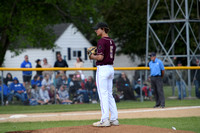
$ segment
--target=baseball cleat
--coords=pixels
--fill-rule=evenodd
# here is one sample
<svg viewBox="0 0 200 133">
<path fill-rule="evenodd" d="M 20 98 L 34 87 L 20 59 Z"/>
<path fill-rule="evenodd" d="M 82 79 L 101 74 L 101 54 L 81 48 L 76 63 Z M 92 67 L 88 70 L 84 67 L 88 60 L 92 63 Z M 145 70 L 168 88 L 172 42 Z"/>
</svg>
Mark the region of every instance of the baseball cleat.
<svg viewBox="0 0 200 133">
<path fill-rule="evenodd" d="M 108 120 L 103 121 L 105 122 L 99 121 L 95 123 L 93 123 L 93 126 L 98 127 L 107 127 L 111 126 L 110 121 Z"/>
<path fill-rule="evenodd" d="M 117 120 L 110 120 L 110 124 L 113 126 L 119 126 L 119 121 Z"/>
</svg>

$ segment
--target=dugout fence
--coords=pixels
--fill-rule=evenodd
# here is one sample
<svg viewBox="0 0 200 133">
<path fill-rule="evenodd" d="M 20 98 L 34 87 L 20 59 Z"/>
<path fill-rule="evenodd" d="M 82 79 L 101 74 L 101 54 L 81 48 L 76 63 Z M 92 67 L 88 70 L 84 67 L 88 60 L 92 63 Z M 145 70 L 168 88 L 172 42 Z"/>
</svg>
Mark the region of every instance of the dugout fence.
<svg viewBox="0 0 200 133">
<path fill-rule="evenodd" d="M 195 96 L 194 82 L 193 84 L 195 73 L 198 69 L 200 72 L 200 66 L 193 66 L 189 67 L 185 66 L 180 66 L 182 67 L 165 67 L 166 73 L 165 71 L 165 76 L 163 79 L 164 84 L 164 88 L 166 88 L 166 87 L 172 91 L 169 91 L 167 95 L 167 96 L 171 95 L 171 98 L 176 98 L 178 88 L 176 86 L 176 79 L 174 78 L 176 74 L 180 79 L 180 81 L 183 81 L 183 85 L 186 87 L 187 93 L 187 97 L 190 98 L 195 97 Z M 118 77 L 119 79 L 120 73 L 124 72 L 128 75 L 130 71 L 135 71 L 134 76 L 130 81 L 132 85 L 134 84 L 133 82 L 137 83 L 138 80 L 140 80 L 140 89 L 139 93 L 140 93 L 138 97 L 142 103 L 145 99 L 145 97 L 142 90 L 143 86 L 143 83 L 147 81 L 149 77 L 145 77 L 145 72 L 148 72 L 149 74 L 149 67 L 114 67 L 115 71 L 118 72 L 115 76 L 114 83 L 115 91 L 117 91 L 117 85 L 116 81 Z M 5 77 L 6 73 L 14 71 L 54 71 L 54 78 L 55 76 L 57 71 L 80 71 L 78 70 L 85 71 L 93 71 L 95 72 L 97 68 L 96 67 L 88 68 L 1 68 L 3 67 L 0 68 L 1 74 L 1 81 L 3 84 L 3 77 Z M 187 81 L 182 77 L 186 77 L 189 75 L 181 75 L 181 72 L 180 74 L 179 70 L 186 71 L 184 72 L 188 73 L 188 71 L 192 71 L 191 75 L 191 81 Z M 2 106 L 4 105 L 3 102 L 3 93 L 3 87 L 2 85 L 1 94 L 1 102 Z M 183 90 L 181 90 L 181 100 L 183 97 L 183 93 L 182 95 Z M 22 75 L 17 75 L 18 77 L 21 76 L 22 78 Z M 56 97 L 55 99 L 55 105 L 56 103 Z"/>
</svg>

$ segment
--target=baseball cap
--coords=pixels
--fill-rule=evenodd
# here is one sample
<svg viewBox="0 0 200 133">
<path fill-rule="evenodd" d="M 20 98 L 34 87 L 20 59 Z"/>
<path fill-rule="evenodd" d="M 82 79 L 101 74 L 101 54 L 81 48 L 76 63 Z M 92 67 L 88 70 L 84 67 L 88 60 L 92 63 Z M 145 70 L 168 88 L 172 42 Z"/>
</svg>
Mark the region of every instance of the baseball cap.
<svg viewBox="0 0 200 133">
<path fill-rule="evenodd" d="M 98 22 L 100 23 L 97 23 L 97 25 L 93 27 L 94 30 L 98 30 L 100 28 L 108 28 L 108 25 L 107 24 L 103 22 Z"/>
<path fill-rule="evenodd" d="M 155 52 L 151 52 L 149 56 L 156 56 L 156 53 Z"/>
<path fill-rule="evenodd" d="M 35 61 L 37 63 L 42 60 L 38 59 Z"/>
</svg>

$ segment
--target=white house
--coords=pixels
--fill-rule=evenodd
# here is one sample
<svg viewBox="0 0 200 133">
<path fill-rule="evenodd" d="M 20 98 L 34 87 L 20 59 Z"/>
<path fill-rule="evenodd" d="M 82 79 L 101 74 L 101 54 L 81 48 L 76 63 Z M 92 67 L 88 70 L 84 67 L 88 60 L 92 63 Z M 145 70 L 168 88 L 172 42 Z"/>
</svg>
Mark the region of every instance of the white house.
<svg viewBox="0 0 200 133">
<path fill-rule="evenodd" d="M 29 56 L 29 60 L 32 64 L 32 65 L 34 69 L 36 65 L 35 60 L 40 59 L 47 58 L 49 65 L 50 63 L 53 67 L 56 60 L 56 55 L 59 51 L 62 55 L 63 59 L 65 59 L 70 67 L 74 67 L 75 61 L 76 63 L 76 58 L 80 56 L 83 59 L 84 63 L 84 67 L 93 67 L 93 62 L 87 58 L 87 48 L 93 45 L 91 45 L 91 44 L 76 27 L 72 24 L 60 24 L 54 26 L 54 30 L 57 37 L 58 36 L 57 40 L 55 42 L 56 47 L 52 49 L 48 50 L 46 49 L 32 48 L 24 49 L 23 53 L 17 56 L 13 56 L 15 54 L 8 50 L 5 56 L 5 60 L 3 65 L 4 67 L 15 68 L 19 68 L 24 59 L 24 56 L 27 55 Z M 16 76 L 19 78 L 20 82 L 22 82 L 22 72 L 17 71 L 13 71 L 12 73 L 13 77 Z M 85 76 L 93 75 L 93 71 L 84 71 Z M 74 73 L 74 71 L 68 71 L 67 74 Z M 4 74 L 4 78 L 5 76 L 7 72 L 5 72 Z M 36 72 L 33 72 L 34 76 Z M 43 63 L 42 61 L 41 64 Z"/>
</svg>

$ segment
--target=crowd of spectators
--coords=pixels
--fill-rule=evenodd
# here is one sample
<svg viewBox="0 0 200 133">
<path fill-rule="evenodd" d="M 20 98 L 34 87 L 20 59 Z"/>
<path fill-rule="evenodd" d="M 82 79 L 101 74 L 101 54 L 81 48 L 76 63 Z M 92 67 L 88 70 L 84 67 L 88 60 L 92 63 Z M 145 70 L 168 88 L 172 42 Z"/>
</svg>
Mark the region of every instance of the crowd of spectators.
<svg viewBox="0 0 200 133">
<path fill-rule="evenodd" d="M 13 77 L 11 73 L 7 73 L 6 77 L 3 80 L 3 84 L 0 79 L 0 99 L 2 95 L 1 91 L 3 85 L 3 97 L 4 97 L 3 101 L 5 105 L 12 104 L 17 101 L 21 102 L 22 104 L 29 105 L 36 105 L 53 104 L 55 103 L 60 104 L 97 103 L 98 101 L 98 94 L 96 85 L 95 81 L 92 76 L 85 78 L 83 71 L 75 71 L 75 73 L 67 76 L 66 71 L 57 71 L 55 77 L 52 77 L 53 71 L 37 71 L 36 75 L 32 76 L 32 71 L 22 71 L 23 83 L 19 83 L 18 77 Z M 115 101 L 118 97 L 121 100 L 137 100 L 141 94 L 147 100 L 152 100 L 153 92 L 153 88 L 151 88 L 150 77 L 145 81 L 141 84 L 140 78 L 132 86 L 126 74 L 122 72 L 120 77 L 116 81 L 117 95 L 115 92 Z M 62 59 L 61 54 L 57 54 L 57 60 L 54 65 L 54 67 L 69 67 L 66 61 Z M 199 71 L 196 71 L 194 80 L 195 86 L 196 97 L 200 99 L 199 82 Z M 52 67 L 48 62 L 46 58 L 43 59 L 43 63 L 41 66 L 41 60 L 39 59 L 36 60 L 36 68 L 50 68 Z M 22 68 L 32 68 L 32 64 L 29 61 L 27 55 L 24 55 L 24 60 L 21 65 Z M 74 67 L 80 68 L 83 67 L 83 63 L 82 58 L 78 57 Z M 197 60 L 197 66 L 199 63 Z"/>
<path fill-rule="evenodd" d="M 95 81 L 93 79 L 90 75 L 88 78 L 89 79 L 81 80 L 80 75 L 76 73 L 67 77 L 65 73 L 61 71 L 56 75 L 55 79 L 51 80 L 49 75 L 47 73 L 42 80 L 40 76 L 36 75 L 35 75 L 31 81 L 31 89 L 27 88 L 22 84 L 24 83 L 20 83 L 17 77 L 16 77 L 9 79 L 10 84 L 8 84 L 6 77 L 3 84 L 0 79 L 0 90 L 1 92 L 2 84 L 4 89 L 3 94 L 5 104 L 12 104 L 17 101 L 23 103 L 21 104 L 30 105 L 35 105 L 54 104 L 55 102 L 58 104 L 64 104 L 93 103 L 97 103 L 98 99 L 98 95 Z"/>
<path fill-rule="evenodd" d="M 6 78 L 3 79 L 4 83 L 1 83 L 0 79 L 0 94 L 1 92 L 2 84 L 4 89 L 3 93 L 4 101 L 3 99 L 4 104 L 12 104 L 16 102 L 20 102 L 26 105 L 35 105 L 54 104 L 55 102 L 58 104 L 67 104 L 90 103 L 97 103 L 98 99 L 98 95 L 95 81 L 93 79 L 91 76 L 85 79 L 82 71 L 77 71 L 73 74 L 68 76 L 65 71 L 57 71 L 55 77 L 52 76 L 53 72 L 51 71 L 37 71 L 32 79 L 32 71 L 22 71 L 23 83 L 19 83 L 18 77 L 13 78 L 11 73 L 7 73 Z M 62 59 L 61 54 L 57 54 L 57 60 L 54 65 L 54 67 L 69 67 L 66 61 Z M 42 66 L 40 58 L 36 60 L 36 68 L 51 68 L 52 66 L 48 64 L 48 62 L 46 58 L 43 59 L 44 64 Z M 32 64 L 28 59 L 28 55 L 24 55 L 24 60 L 21 65 L 21 68 L 32 68 Z M 83 67 L 83 63 L 81 58 L 77 58 L 77 63 L 74 65 L 77 67 Z M 0 96 L 1 98 L 1 93 Z"/>
</svg>

